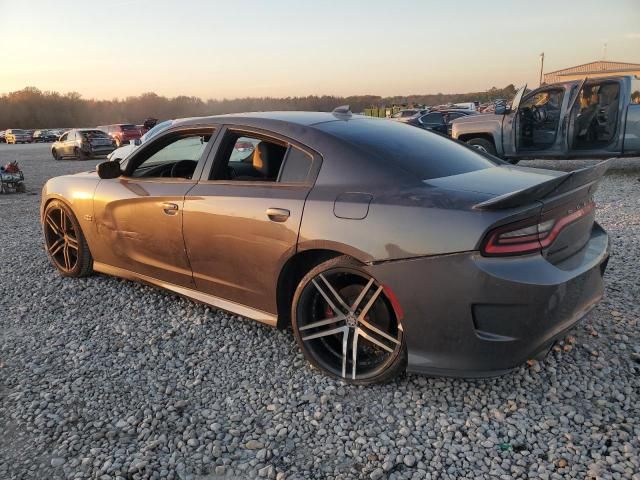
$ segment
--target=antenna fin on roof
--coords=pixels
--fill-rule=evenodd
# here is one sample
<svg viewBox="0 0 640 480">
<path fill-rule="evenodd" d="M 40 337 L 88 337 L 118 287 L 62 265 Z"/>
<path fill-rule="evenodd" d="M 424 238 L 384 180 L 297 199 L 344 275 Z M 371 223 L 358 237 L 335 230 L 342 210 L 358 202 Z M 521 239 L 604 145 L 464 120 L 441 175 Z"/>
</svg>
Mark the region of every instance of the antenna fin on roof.
<svg viewBox="0 0 640 480">
<path fill-rule="evenodd" d="M 343 105 L 335 108 L 332 112 L 334 115 L 351 116 L 352 114 L 351 110 L 349 105 Z"/>
</svg>

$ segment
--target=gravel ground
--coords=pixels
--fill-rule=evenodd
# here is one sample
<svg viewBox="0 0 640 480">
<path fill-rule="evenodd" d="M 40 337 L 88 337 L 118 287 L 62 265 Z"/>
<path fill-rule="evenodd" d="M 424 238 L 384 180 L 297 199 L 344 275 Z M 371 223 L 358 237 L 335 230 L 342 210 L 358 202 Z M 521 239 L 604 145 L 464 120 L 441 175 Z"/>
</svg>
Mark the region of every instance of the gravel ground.
<svg viewBox="0 0 640 480">
<path fill-rule="evenodd" d="M 45 145 L 0 145 L 0 164 L 18 158 L 27 178 L 28 194 L 0 196 L 0 334 L 0 478 L 199 479 L 236 478 L 506 478 L 640 478 L 640 341 L 638 337 L 640 278 L 637 260 L 640 256 L 640 160 L 619 160 L 597 194 L 599 220 L 610 233 L 614 252 L 609 266 L 605 299 L 543 362 L 524 365 L 511 374 L 499 378 L 475 380 L 447 379 L 408 375 L 388 385 L 363 388 L 344 385 L 323 376 L 306 365 L 289 331 L 279 331 L 139 284 L 98 275 L 87 279 L 63 279 L 49 264 L 42 248 L 38 211 L 40 187 L 48 177 L 93 168 L 97 162 L 53 161 Z M 578 169 L 591 161 L 528 161 L 525 166 Z"/>
</svg>

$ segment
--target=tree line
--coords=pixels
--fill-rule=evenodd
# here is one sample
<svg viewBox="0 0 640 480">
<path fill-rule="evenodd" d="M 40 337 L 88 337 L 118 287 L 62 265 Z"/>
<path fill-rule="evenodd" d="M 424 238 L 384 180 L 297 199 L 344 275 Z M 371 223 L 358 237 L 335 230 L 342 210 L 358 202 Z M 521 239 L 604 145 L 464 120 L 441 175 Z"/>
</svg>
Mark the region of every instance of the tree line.
<svg viewBox="0 0 640 480">
<path fill-rule="evenodd" d="M 164 97 L 151 92 L 125 98 L 108 100 L 85 99 L 75 92 L 65 94 L 28 87 L 22 90 L 0 95 L 0 130 L 11 128 L 43 128 L 88 127 L 116 123 L 141 123 L 148 117 L 167 119 L 255 111 L 288 110 L 329 111 L 340 105 L 349 104 L 353 112 L 362 112 L 365 108 L 398 105 L 436 105 L 471 101 L 488 102 L 501 98 L 510 99 L 516 94 L 513 84 L 501 89 L 494 87 L 486 91 L 460 94 L 433 94 L 386 97 L 367 95 L 342 97 L 329 95 L 279 98 L 270 97 L 225 99 L 221 100 L 210 99 L 206 100 L 191 96 Z"/>
</svg>

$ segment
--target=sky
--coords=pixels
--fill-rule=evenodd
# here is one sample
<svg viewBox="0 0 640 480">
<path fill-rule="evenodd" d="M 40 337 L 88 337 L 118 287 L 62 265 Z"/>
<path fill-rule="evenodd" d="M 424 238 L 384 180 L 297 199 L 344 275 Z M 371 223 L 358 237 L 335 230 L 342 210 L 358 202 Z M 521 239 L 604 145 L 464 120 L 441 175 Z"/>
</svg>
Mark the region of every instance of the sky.
<svg viewBox="0 0 640 480">
<path fill-rule="evenodd" d="M 104 99 L 119 98 L 151 91 L 168 96 L 186 95 L 220 99 L 253 96 L 354 95 L 369 94 L 381 96 L 479 91 L 510 84 L 538 86 L 540 52 L 545 52 L 545 72 L 602 59 L 606 42 L 606 59 L 640 63 L 640 0 L 506 0 L 458 1 L 404 0 L 113 0 L 106 2 L 71 0 L 0 0 L 0 94 L 30 86 L 62 92 L 78 91 L 83 97 Z"/>
</svg>

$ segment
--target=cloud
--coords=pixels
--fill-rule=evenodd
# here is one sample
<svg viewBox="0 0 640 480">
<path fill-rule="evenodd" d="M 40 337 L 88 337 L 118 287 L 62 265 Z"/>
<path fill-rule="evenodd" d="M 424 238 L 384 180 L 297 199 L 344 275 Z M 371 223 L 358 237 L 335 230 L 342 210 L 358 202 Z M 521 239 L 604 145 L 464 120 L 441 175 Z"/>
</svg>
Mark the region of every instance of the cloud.
<svg viewBox="0 0 640 480">
<path fill-rule="evenodd" d="M 625 38 L 630 39 L 640 39 L 640 32 L 635 32 L 637 33 L 629 33 L 625 34 Z"/>
</svg>

